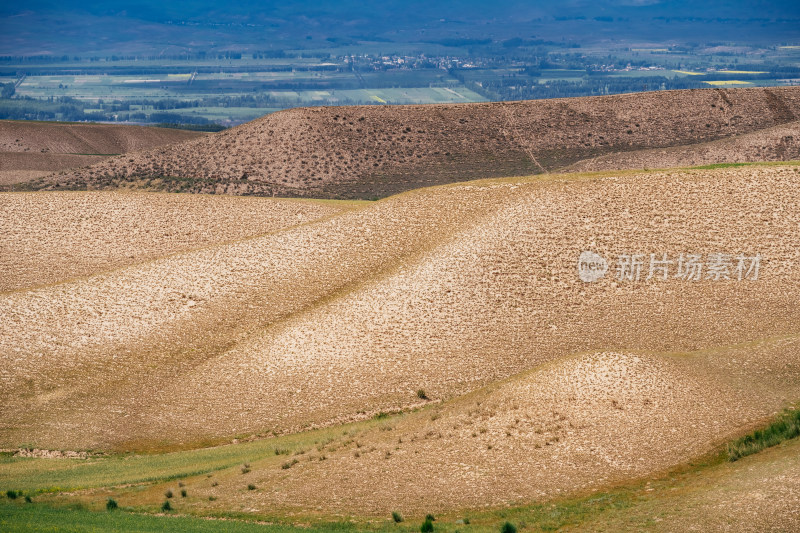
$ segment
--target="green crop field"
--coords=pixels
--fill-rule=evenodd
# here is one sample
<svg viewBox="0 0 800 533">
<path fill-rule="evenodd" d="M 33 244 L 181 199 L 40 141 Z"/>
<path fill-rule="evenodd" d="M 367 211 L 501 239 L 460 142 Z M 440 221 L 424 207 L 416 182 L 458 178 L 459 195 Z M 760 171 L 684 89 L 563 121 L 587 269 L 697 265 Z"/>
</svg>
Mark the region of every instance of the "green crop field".
<svg viewBox="0 0 800 533">
<path fill-rule="evenodd" d="M 298 36 L 296 43 L 304 46 L 264 52 L 250 50 L 177 56 L 108 56 L 51 58 L 43 57 L 32 62 L 13 58 L 0 59 L 0 82 L 15 90 L 0 102 L 0 117 L 10 119 L 115 121 L 119 122 L 235 125 L 277 110 L 300 106 L 426 104 L 518 100 L 658 90 L 745 86 L 777 86 L 797 83 L 799 50 L 787 45 L 766 50 L 758 47 L 722 47 L 721 51 L 699 45 L 681 46 L 665 43 L 641 43 L 633 46 L 586 43 L 581 46 L 544 40 L 509 46 L 503 41 L 462 42 L 442 36 L 419 42 L 372 41 L 357 39 L 335 39 L 317 43 L 317 36 Z"/>
</svg>

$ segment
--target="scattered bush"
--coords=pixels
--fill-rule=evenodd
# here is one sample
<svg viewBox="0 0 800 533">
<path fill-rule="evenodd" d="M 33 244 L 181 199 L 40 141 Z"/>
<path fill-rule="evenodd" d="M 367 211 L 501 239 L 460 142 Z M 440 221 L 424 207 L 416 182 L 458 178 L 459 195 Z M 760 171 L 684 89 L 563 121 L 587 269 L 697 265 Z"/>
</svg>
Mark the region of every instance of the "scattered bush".
<svg viewBox="0 0 800 533">
<path fill-rule="evenodd" d="M 213 496 L 209 496 L 208 499 L 210 501 L 216 501 L 217 499 L 217 497 Z"/>
<path fill-rule="evenodd" d="M 187 497 L 187 491 L 186 489 L 182 489 L 180 492 L 182 498 L 183 496 L 183 498 Z"/>
<path fill-rule="evenodd" d="M 770 425 L 763 429 L 757 430 L 752 433 L 734 441 L 728 445 L 728 457 L 730 461 L 735 461 L 741 458 L 758 452 L 766 448 L 774 446 L 786 440 L 792 439 L 800 436 L 800 410 L 786 411 L 775 419 Z"/>
<path fill-rule="evenodd" d="M 256 486 L 253 484 L 248 484 L 247 487 L 248 490 L 253 491 L 251 490 L 256 490 Z"/>
<path fill-rule="evenodd" d="M 468 517 L 464 517 L 463 519 L 463 523 L 466 525 L 469 525 L 470 523 L 470 519 Z"/>
<path fill-rule="evenodd" d="M 500 531 L 502 532 L 500 533 L 517 533 L 517 528 L 513 524 L 509 522 L 505 522 L 502 526 Z"/>
<path fill-rule="evenodd" d="M 110 498 L 109 498 L 106 503 L 106 508 L 108 511 L 112 511 L 117 509 L 118 508 L 118 504 L 114 499 Z"/>
<path fill-rule="evenodd" d="M 427 400 L 428 398 L 424 390 L 422 389 L 418 389 L 416 392 L 416 394 L 418 398 L 423 400 Z"/>
<path fill-rule="evenodd" d="M 420 532 L 423 533 L 430 533 L 434 531 L 434 527 L 432 521 L 428 519 L 426 519 L 422 524 L 420 527 Z"/>
<path fill-rule="evenodd" d="M 218 486 L 218 482 L 217 481 L 213 481 L 215 482 L 212 482 L 211 486 L 214 487 Z"/>
<path fill-rule="evenodd" d="M 250 465 L 249 463 L 245 463 L 241 468 L 241 472 L 243 475 L 248 473 L 252 470 L 250 470 Z"/>
<path fill-rule="evenodd" d="M 281 468 L 284 469 L 288 469 L 290 468 L 299 462 L 297 459 L 293 459 L 293 460 L 282 464 Z"/>
<path fill-rule="evenodd" d="M 435 515 L 430 514 L 426 514 L 425 520 L 431 521 L 432 522 L 436 520 L 434 516 Z"/>
<path fill-rule="evenodd" d="M 172 498 L 173 497 L 173 493 L 171 489 L 168 489 L 165 493 L 165 497 L 168 499 Z"/>
<path fill-rule="evenodd" d="M 171 511 L 172 509 L 172 507 L 169 501 L 170 500 L 165 500 L 161 507 L 161 510 L 165 512 Z"/>
<path fill-rule="evenodd" d="M 403 518 L 402 516 L 399 512 L 393 511 L 391 515 L 394 522 L 397 523 L 403 522 Z"/>
<path fill-rule="evenodd" d="M 26 503 L 33 503 L 32 500 L 32 498 L 30 496 L 26 495 L 25 498 L 24 497 Z"/>
<path fill-rule="evenodd" d="M 7 490 L 6 493 L 7 498 L 11 499 L 15 499 L 18 497 L 18 493 L 16 491 L 12 490 Z"/>
</svg>

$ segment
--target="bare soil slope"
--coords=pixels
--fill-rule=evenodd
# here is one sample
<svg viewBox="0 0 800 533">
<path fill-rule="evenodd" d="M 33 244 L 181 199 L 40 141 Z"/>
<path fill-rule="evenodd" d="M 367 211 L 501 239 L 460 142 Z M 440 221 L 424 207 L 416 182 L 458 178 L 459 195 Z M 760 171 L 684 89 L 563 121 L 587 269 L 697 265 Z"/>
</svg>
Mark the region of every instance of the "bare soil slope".
<svg viewBox="0 0 800 533">
<path fill-rule="evenodd" d="M 270 200 L 258 198 L 238 199 L 221 196 L 194 196 L 150 193 L 106 192 L 84 193 L 60 192 L 56 193 L 12 193 L 0 195 L 0 269 L 3 273 L 0 283 L 0 292 L 56 283 L 72 278 L 90 275 L 180 252 L 270 233 L 332 215 L 350 207 L 348 203 L 319 202 L 290 200 Z"/>
<path fill-rule="evenodd" d="M 567 529 L 567 531 L 678 531 L 701 532 L 706 531 L 735 532 L 787 532 L 800 530 L 800 439 L 794 439 L 781 445 L 750 456 L 734 463 L 727 463 L 691 476 L 679 487 L 664 486 L 652 489 L 654 496 L 623 510 L 611 509 L 595 519 Z"/>
<path fill-rule="evenodd" d="M 748 133 L 710 142 L 676 147 L 642 150 L 611 154 L 581 161 L 569 167 L 564 171 L 571 172 L 598 171 L 620 169 L 668 168 L 743 162 L 774 161 L 786 161 L 800 159 L 800 122 L 793 122 L 752 133 Z"/>
<path fill-rule="evenodd" d="M 371 430 L 343 435 L 295 457 L 299 461 L 286 470 L 270 461 L 253 464 L 251 473 L 217 479 L 217 487 L 200 478 L 191 490 L 203 499 L 215 495 L 220 509 L 234 499 L 252 509 L 279 509 L 289 513 L 312 509 L 325 513 L 345 512 L 386 516 L 395 509 L 409 516 L 465 508 L 497 507 L 585 493 L 635 478 L 649 477 L 706 452 L 712 443 L 718 443 L 772 413 L 786 395 L 796 398 L 800 391 L 800 379 L 787 380 L 787 364 L 797 368 L 800 337 L 794 336 L 750 345 L 683 354 L 664 354 L 607 352 L 582 354 L 554 361 L 535 370 L 433 409 L 421 411 Z M 250 482 L 262 490 L 241 495 L 237 489 Z"/>
<path fill-rule="evenodd" d="M 205 137 L 205 133 L 166 128 L 108 124 L 93 124 L 0 120 L 0 152 L 83 154 L 117 154 L 148 149 L 172 143 Z"/>
<path fill-rule="evenodd" d="M 203 133 L 161 128 L 106 124 L 87 124 L 0 120 L 0 186 L 17 183 L 64 169 L 88 166 L 103 160 L 112 155 L 149 149 L 204 136 Z"/>
<path fill-rule="evenodd" d="M 175 191 L 320 197 L 372 198 L 429 185 L 487 177 L 525 175 L 563 168 L 580 160 L 611 153 L 694 144 L 758 131 L 797 120 L 800 115 L 800 87 L 723 89 L 657 92 L 629 95 L 500 103 L 412 106 L 380 106 L 295 109 L 272 114 L 236 128 L 190 142 L 105 161 L 100 164 L 33 182 L 30 187 L 83 189 L 134 186 Z"/>
<path fill-rule="evenodd" d="M 366 417 L 378 411 L 420 405 L 415 393 L 421 387 L 434 399 L 451 398 L 572 354 L 693 351 L 795 334 L 800 323 L 797 230 L 800 219 L 800 166 L 778 166 L 645 173 L 603 177 L 530 178 L 467 183 L 411 192 L 268 235 L 179 254 L 79 280 L 0 295 L 0 445 L 28 443 L 46 448 L 146 448 L 156 443 L 182 447 L 244 435 L 295 431 L 304 427 Z M 617 281 L 614 267 L 597 283 L 580 282 L 576 266 L 580 252 L 593 249 L 614 263 L 619 254 L 668 254 L 674 260 L 681 253 L 762 255 L 759 279 L 686 281 L 674 277 L 635 281 Z M 718 429 L 697 435 L 700 447 L 796 397 L 797 350 L 783 350 L 765 384 L 763 397 L 720 419 Z M 708 402 L 729 402 L 741 387 L 712 372 L 708 376 L 722 397 L 701 396 Z M 678 400 L 668 388 L 651 391 L 655 404 Z M 742 363 L 748 378 L 758 379 L 764 367 Z M 684 372 L 654 363 L 657 372 Z M 689 419 L 690 403 L 678 403 Z M 618 438 L 633 439 L 626 428 Z M 553 398 L 564 393 L 554 384 Z"/>
</svg>

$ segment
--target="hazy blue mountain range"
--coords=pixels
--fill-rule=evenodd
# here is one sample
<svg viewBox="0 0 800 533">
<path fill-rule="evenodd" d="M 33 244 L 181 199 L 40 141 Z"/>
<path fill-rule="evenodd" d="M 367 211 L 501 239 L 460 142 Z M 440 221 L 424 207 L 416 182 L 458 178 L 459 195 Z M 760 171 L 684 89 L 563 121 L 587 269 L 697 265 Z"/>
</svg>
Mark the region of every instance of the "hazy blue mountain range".
<svg viewBox="0 0 800 533">
<path fill-rule="evenodd" d="M 264 48 L 325 48 L 351 41 L 468 43 L 472 41 L 508 39 L 512 37 L 572 40 L 580 42 L 629 39 L 693 41 L 724 40 L 777 42 L 797 38 L 800 10 L 796 1 L 756 2 L 711 0 L 706 2 L 635 0 L 613 1 L 568 0 L 555 2 L 483 1 L 404 2 L 389 0 L 381 2 L 343 1 L 268 2 L 248 0 L 237 2 L 187 1 L 69 1 L 35 0 L 23 3 L 0 4 L 0 54 L 7 55 L 160 51 L 166 48 L 189 51 L 230 46 Z"/>
</svg>

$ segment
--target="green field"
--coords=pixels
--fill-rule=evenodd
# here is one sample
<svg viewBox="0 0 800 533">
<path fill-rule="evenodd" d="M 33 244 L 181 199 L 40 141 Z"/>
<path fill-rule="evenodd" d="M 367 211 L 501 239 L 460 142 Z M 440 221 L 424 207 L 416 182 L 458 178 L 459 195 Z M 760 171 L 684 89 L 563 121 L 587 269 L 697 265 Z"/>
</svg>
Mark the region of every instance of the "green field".
<svg viewBox="0 0 800 533">
<path fill-rule="evenodd" d="M 182 516 L 167 517 L 124 512 L 100 513 L 73 507 L 63 507 L 57 508 L 41 505 L 0 503 L 0 529 L 6 533 L 75 532 L 120 533 L 124 532 L 153 533 L 165 532 L 210 533 L 222 531 L 240 533 L 276 533 L 304 531 L 310 533 L 335 530 L 353 530 L 345 525 L 329 524 L 318 527 L 305 528 L 290 526 L 249 523 L 244 521 L 214 520 Z"/>
<path fill-rule="evenodd" d="M 74 57 L 59 61 L 45 57 L 32 62 L 0 57 L 0 82 L 16 89 L 12 97 L 0 99 L 0 117 L 8 119 L 115 121 L 119 122 L 235 125 L 274 111 L 299 106 L 426 104 L 496 101 L 615 94 L 642 91 L 747 86 L 778 86 L 796 83 L 800 76 L 797 60 L 800 50 L 789 45 L 765 49 L 745 46 L 720 52 L 698 45 L 680 47 L 670 44 L 641 43 L 633 46 L 588 43 L 578 48 L 552 42 L 506 47 L 501 40 L 479 45 L 444 46 L 433 41 L 412 42 L 372 42 L 355 39 L 328 41 L 324 46 L 283 50 L 277 56 L 245 50 L 180 57 Z M 312 43 L 302 37 L 303 47 Z"/>
<path fill-rule="evenodd" d="M 381 82 L 368 75 L 363 78 L 364 82 L 382 85 L 396 81 L 402 88 L 391 87 L 359 88 L 360 83 L 352 72 L 272 72 L 266 71 L 207 74 L 197 74 L 192 85 L 188 83 L 191 75 L 184 70 L 168 73 L 141 75 L 53 75 L 29 76 L 15 89 L 18 97 L 31 98 L 44 102 L 52 98 L 66 97 L 86 103 L 85 113 L 103 113 L 103 104 L 128 104 L 131 112 L 137 111 L 149 114 L 155 110 L 154 105 L 142 105 L 134 102 L 158 100 L 173 102 L 201 102 L 200 105 L 165 110 L 173 113 L 206 119 L 212 122 L 244 122 L 287 107 L 318 105 L 397 104 L 460 103 L 486 101 L 486 98 L 454 80 L 440 74 L 433 76 L 422 73 L 390 76 Z M 245 106 L 204 104 L 224 94 L 225 98 L 251 98 L 255 93 L 265 105 L 251 105 Z M 281 86 L 296 84 L 298 88 L 272 88 L 276 85 Z M 318 83 L 322 85 L 320 89 L 304 88 Z M 403 86 L 407 83 L 419 83 L 419 86 Z"/>
</svg>

